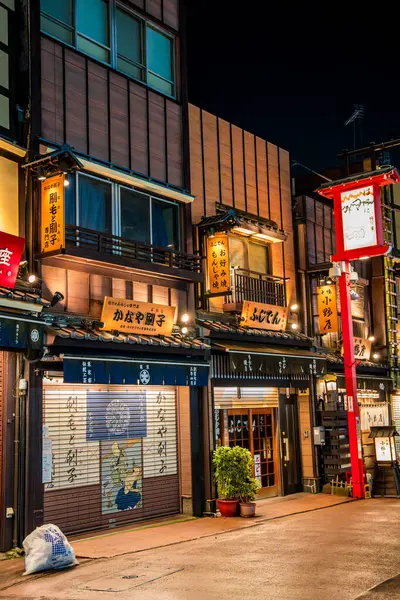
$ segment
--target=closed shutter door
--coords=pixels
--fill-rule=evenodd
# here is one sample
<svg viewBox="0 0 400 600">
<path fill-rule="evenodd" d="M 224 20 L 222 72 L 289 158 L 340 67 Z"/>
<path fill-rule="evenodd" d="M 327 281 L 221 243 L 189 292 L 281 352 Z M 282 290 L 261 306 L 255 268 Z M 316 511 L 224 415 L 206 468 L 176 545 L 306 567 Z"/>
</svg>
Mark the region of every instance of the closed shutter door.
<svg viewBox="0 0 400 600">
<path fill-rule="evenodd" d="M 392 395 L 392 413 L 393 423 L 395 426 L 398 433 L 400 433 L 400 395 Z M 396 450 L 396 454 L 400 457 L 400 436 L 395 436 Z"/>
<path fill-rule="evenodd" d="M 43 469 L 45 522 L 56 523 L 67 535 L 95 529 L 115 527 L 136 521 L 174 514 L 180 511 L 180 499 L 177 450 L 176 392 L 174 387 L 148 387 L 144 389 L 134 386 L 90 387 L 46 382 L 43 391 Z"/>
<path fill-rule="evenodd" d="M 239 387 L 214 387 L 214 404 L 216 409 L 227 409 L 239 407 L 252 408 L 269 408 L 278 407 L 278 388 Z"/>
</svg>

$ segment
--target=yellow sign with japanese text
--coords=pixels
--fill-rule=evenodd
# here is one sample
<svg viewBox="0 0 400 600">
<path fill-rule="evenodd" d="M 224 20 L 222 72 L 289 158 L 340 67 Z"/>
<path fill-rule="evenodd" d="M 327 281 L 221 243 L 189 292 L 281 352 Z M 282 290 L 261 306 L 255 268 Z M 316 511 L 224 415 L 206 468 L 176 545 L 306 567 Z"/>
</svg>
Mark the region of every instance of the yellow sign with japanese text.
<svg viewBox="0 0 400 600">
<path fill-rule="evenodd" d="M 170 336 L 172 334 L 175 312 L 175 307 L 173 307 L 118 298 L 105 297 L 101 317 L 103 324 L 103 329 L 109 331 L 115 330 L 127 333 Z"/>
<path fill-rule="evenodd" d="M 208 278 L 210 294 L 219 294 L 230 291 L 230 280 L 229 257 L 228 236 L 223 233 L 218 233 L 213 236 L 207 238 L 207 254 Z"/>
<path fill-rule="evenodd" d="M 326 285 L 317 287 L 317 299 L 318 305 L 319 327 L 320 334 L 333 333 L 338 332 L 338 323 L 337 304 L 336 289 L 335 285 Z"/>
<path fill-rule="evenodd" d="M 64 205 L 64 175 L 62 174 L 48 178 L 42 182 L 41 191 L 41 252 L 46 253 L 65 247 Z"/>
<path fill-rule="evenodd" d="M 287 319 L 287 308 L 281 306 L 264 304 L 244 300 L 241 315 L 241 325 L 254 328 L 278 331 L 283 331 L 286 329 Z"/>
</svg>

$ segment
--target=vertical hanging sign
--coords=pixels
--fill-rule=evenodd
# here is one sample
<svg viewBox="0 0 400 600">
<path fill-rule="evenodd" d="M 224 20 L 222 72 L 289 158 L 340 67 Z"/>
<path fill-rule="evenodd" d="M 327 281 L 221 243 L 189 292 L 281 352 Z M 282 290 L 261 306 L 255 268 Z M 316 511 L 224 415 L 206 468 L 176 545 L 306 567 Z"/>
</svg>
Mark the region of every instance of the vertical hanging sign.
<svg viewBox="0 0 400 600">
<path fill-rule="evenodd" d="M 328 333 L 338 332 L 338 321 L 337 308 L 336 287 L 333 285 L 325 285 L 317 288 L 318 309 L 319 323 L 319 330 L 321 335 Z"/>
<path fill-rule="evenodd" d="M 41 193 L 41 249 L 43 253 L 49 252 L 65 247 L 64 208 L 64 175 L 62 174 L 48 178 L 42 182 Z"/>
<path fill-rule="evenodd" d="M 216 294 L 222 294 L 230 291 L 230 276 L 229 259 L 228 236 L 224 233 L 219 233 L 215 235 L 207 238 L 207 256 L 209 291 L 211 295 Z"/>
</svg>

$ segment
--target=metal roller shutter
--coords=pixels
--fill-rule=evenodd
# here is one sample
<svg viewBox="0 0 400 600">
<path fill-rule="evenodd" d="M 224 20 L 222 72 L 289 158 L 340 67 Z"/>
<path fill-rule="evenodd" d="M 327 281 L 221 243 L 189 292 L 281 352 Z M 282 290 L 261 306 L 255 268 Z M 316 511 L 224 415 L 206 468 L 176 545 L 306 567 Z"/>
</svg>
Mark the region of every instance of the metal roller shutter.
<svg viewBox="0 0 400 600">
<path fill-rule="evenodd" d="M 0 503 L 3 499 L 3 430 L 4 408 L 3 382 L 4 374 L 4 352 L 0 351 Z M 4 512 L 2 506 L 0 505 L 1 510 Z"/>
<path fill-rule="evenodd" d="M 52 383 L 45 381 L 43 391 L 43 456 L 44 514 L 45 522 L 56 523 L 67 535 L 95 529 L 115 527 L 136 521 L 174 514 L 180 511 L 177 446 L 176 389 L 171 387 L 108 386 L 93 386 Z"/>
<path fill-rule="evenodd" d="M 256 408 L 269 408 L 278 407 L 278 398 L 279 400 L 278 388 L 257 387 L 214 387 L 214 405 L 216 409 L 228 409 L 237 407 Z"/>
</svg>

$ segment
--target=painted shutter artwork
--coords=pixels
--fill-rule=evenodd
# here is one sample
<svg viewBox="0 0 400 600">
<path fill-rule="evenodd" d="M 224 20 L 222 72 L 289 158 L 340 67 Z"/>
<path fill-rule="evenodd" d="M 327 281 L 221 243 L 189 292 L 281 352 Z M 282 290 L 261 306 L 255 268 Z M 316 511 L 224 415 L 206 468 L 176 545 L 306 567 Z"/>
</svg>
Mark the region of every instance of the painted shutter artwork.
<svg viewBox="0 0 400 600">
<path fill-rule="evenodd" d="M 44 521 L 56 523 L 67 535 L 98 529 L 105 529 L 134 522 L 178 513 L 180 509 L 180 494 L 178 468 L 176 388 L 172 387 L 109 386 L 65 384 L 46 380 L 43 389 L 43 455 Z"/>
</svg>

